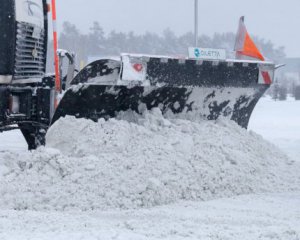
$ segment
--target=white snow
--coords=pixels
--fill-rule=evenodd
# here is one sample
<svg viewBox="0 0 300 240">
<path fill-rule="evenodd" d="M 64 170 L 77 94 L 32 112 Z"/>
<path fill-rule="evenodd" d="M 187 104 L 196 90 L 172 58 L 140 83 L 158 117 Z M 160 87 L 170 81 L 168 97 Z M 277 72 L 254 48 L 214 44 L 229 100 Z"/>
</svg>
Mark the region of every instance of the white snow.
<svg viewBox="0 0 300 240">
<path fill-rule="evenodd" d="M 181 239 L 227 240 L 236 239 L 251 240 L 255 239 L 268 240 L 298 240 L 300 236 L 300 208 L 300 193 L 288 193 L 284 194 L 256 195 L 243 196 L 227 199 L 220 199 L 207 202 L 181 202 L 173 205 L 144 209 L 124 211 L 92 212 L 87 213 L 77 212 L 52 212 L 18 211 L 5 210 L 0 212 L 0 240 L 22 240 L 26 239 L 35 240 L 64 240 L 68 239 L 77 240 L 147 240 L 151 239 L 158 240 Z"/>
<path fill-rule="evenodd" d="M 22 134 L 19 130 L 14 130 L 12 131 L 0 133 L 0 154 L 2 151 L 2 153 L 7 151 L 20 152 L 25 152 L 27 149 L 27 145 L 24 138 Z"/>
<path fill-rule="evenodd" d="M 26 210 L 63 210 L 78 209 L 83 211 L 90 210 L 124 209 L 146 207 L 150 207 L 177 202 L 179 200 L 207 200 L 252 193 L 300 190 L 300 164 L 291 161 L 273 145 L 265 141 L 259 136 L 241 128 L 233 122 L 224 120 L 218 122 L 204 121 L 196 122 L 180 119 L 165 119 L 158 108 L 145 112 L 143 116 L 130 112 L 125 113 L 119 116 L 120 120 L 112 119 L 107 122 L 103 119 L 96 123 L 88 120 L 69 117 L 59 120 L 49 131 L 47 135 L 47 148 L 42 148 L 29 154 L 21 154 L 5 153 L 0 155 L 0 163 L 4 170 L 0 176 L 2 180 L 0 184 L 0 208 Z"/>
<path fill-rule="evenodd" d="M 158 110 L 147 112 L 141 117 L 131 113 L 120 115 L 118 119 L 96 123 L 84 120 L 76 120 L 70 117 L 63 119 L 52 128 L 47 135 L 48 146 L 31 153 L 25 151 L 25 143 L 17 138 L 16 132 L 0 134 L 0 239 L 182 239 L 300 239 L 300 189 L 299 145 L 295 144 L 300 140 L 299 127 L 299 101 L 276 102 L 263 99 L 254 113 L 250 127 L 275 143 L 293 159 L 288 158 L 282 151 L 252 131 L 248 132 L 225 120 L 213 122 L 163 118 Z M 290 124 L 275 124 L 287 120 Z"/>
<path fill-rule="evenodd" d="M 275 101 L 270 98 L 266 97 L 261 100 L 256 107 L 254 112 L 250 121 L 249 129 L 254 131 L 261 135 L 266 139 L 270 141 L 275 144 L 288 154 L 293 160 L 300 161 L 300 101 L 296 101 L 290 97 L 287 101 Z"/>
</svg>

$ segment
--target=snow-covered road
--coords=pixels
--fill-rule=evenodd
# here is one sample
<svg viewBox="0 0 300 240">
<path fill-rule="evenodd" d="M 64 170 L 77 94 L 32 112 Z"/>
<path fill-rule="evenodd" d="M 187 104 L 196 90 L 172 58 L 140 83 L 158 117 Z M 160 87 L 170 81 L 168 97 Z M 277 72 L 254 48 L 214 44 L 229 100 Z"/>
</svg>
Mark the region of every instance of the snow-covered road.
<svg viewBox="0 0 300 240">
<path fill-rule="evenodd" d="M 274 101 L 269 98 L 262 98 L 256 107 L 250 121 L 249 129 L 263 136 L 263 137 L 276 145 L 289 155 L 292 159 L 300 161 L 300 101 L 296 101 L 292 99 L 288 99 L 287 101 Z"/>
<path fill-rule="evenodd" d="M 223 198 L 204 202 L 200 201 L 180 201 L 174 204 L 149 208 L 150 209 L 91 211 L 66 211 L 41 210 L 37 211 L 27 210 L 18 211 L 3 207 L 0 211 L 0 240 L 10 240 L 37 239 L 41 240 L 60 239 L 88 240 L 117 239 L 135 239 L 139 240 L 148 239 L 205 239 L 220 240 L 261 239 L 300 240 L 300 192 L 295 192 L 242 195 L 228 198 Z M 250 124 L 250 129 L 258 133 L 279 147 L 294 160 L 300 161 L 300 103 L 291 100 L 284 102 L 275 102 L 266 98 L 261 100 L 255 111 Z M 26 153 L 26 145 L 20 134 L 15 131 L 8 133 L 0 134 L 0 156 L 22 156 L 26 159 L 30 156 Z M 87 154 L 81 149 L 76 149 L 78 154 Z M 26 174 L 21 174 L 17 177 L 26 179 Z M 291 179 L 297 177 L 295 181 L 300 179 L 297 175 L 291 175 Z M 42 155 L 35 154 L 35 162 Z M 0 194 L 5 198 L 5 191 L 0 190 Z M 50 153 L 49 161 L 54 159 Z M 93 149 L 87 151 L 92 153 Z M 2 154 L 7 151 L 11 153 Z"/>
<path fill-rule="evenodd" d="M 172 240 L 183 239 L 219 240 L 223 239 L 250 240 L 256 239 L 265 240 L 300 240 L 300 193 L 287 193 L 285 194 L 255 195 L 243 196 L 227 199 L 222 199 L 206 202 L 182 202 L 177 204 L 141 210 L 85 213 L 77 212 L 60 212 L 0 211 L 0 239 L 21 240 L 29 239 L 34 240 L 65 240 L 69 239 L 76 240 L 88 239 L 95 240 L 113 239 L 120 240 L 141 240 L 152 239 L 159 240 L 168 239 Z"/>
</svg>

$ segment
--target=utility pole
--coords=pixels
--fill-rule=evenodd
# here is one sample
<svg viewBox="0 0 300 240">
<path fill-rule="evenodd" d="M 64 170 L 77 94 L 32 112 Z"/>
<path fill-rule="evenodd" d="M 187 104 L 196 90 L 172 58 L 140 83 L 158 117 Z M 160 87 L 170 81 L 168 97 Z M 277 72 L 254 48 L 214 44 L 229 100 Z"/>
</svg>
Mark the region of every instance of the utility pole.
<svg viewBox="0 0 300 240">
<path fill-rule="evenodd" d="M 195 27 L 194 31 L 195 43 L 195 47 L 198 47 L 198 13 L 199 15 L 198 6 L 198 0 L 195 0 L 195 24 L 194 28 Z"/>
</svg>

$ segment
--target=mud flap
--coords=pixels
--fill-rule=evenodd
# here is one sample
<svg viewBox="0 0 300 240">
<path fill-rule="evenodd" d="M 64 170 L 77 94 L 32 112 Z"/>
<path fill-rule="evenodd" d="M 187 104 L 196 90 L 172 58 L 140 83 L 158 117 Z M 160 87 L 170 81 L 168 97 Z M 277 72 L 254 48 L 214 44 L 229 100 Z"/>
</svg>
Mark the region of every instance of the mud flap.
<svg viewBox="0 0 300 240">
<path fill-rule="evenodd" d="M 24 124 L 19 124 L 19 127 L 28 145 L 28 150 L 32 150 L 36 149 L 40 146 L 46 145 L 45 144 L 45 137 L 47 129 L 30 124 L 22 123 Z"/>
</svg>

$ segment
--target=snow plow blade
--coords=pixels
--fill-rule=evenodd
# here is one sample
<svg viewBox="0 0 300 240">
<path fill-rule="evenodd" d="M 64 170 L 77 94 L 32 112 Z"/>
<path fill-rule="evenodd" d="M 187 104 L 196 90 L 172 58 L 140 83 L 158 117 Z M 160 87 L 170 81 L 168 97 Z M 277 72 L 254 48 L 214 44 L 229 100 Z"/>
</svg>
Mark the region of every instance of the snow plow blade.
<svg viewBox="0 0 300 240">
<path fill-rule="evenodd" d="M 58 107 L 52 120 L 52 124 L 60 118 L 69 115 L 79 118 L 86 118 L 96 121 L 100 118 L 116 117 L 117 112 L 131 110 L 141 114 L 144 109 L 160 108 L 163 114 L 180 114 L 190 113 L 195 114 L 204 119 L 215 120 L 223 116 L 236 122 L 242 127 L 247 128 L 253 109 L 258 101 L 269 87 L 272 81 L 275 67 L 273 63 L 257 62 L 249 62 L 233 60 L 221 61 L 206 61 L 151 57 L 147 58 L 141 57 L 123 56 L 121 61 L 105 60 L 99 60 L 89 65 L 78 74 L 72 82 L 73 86 L 66 91 Z"/>
</svg>

